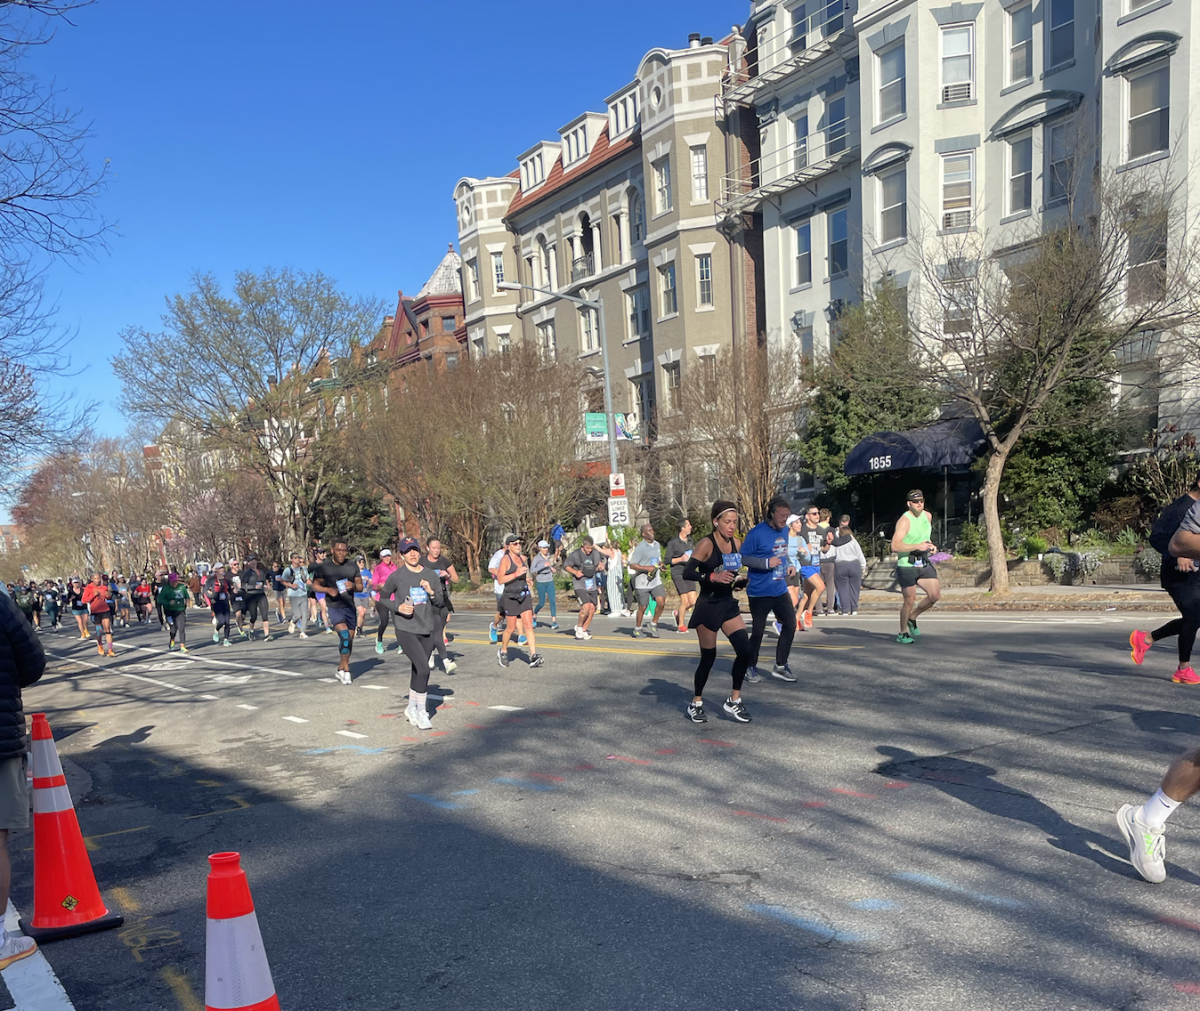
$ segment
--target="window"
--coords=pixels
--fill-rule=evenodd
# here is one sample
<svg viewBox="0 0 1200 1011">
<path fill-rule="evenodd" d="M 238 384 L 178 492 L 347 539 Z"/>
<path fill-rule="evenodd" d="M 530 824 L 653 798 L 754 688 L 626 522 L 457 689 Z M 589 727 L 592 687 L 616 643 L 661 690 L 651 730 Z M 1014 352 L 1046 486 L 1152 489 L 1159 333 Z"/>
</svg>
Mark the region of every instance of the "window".
<svg viewBox="0 0 1200 1011">
<path fill-rule="evenodd" d="M 941 70 L 942 80 L 941 99 L 943 103 L 968 100 L 974 98 L 973 85 L 974 73 L 973 44 L 974 26 L 969 24 L 943 28 L 941 32 L 942 50 Z"/>
<path fill-rule="evenodd" d="M 670 263 L 659 268 L 661 297 L 660 302 L 660 318 L 668 316 L 677 312 L 676 280 L 674 263 Z"/>
<path fill-rule="evenodd" d="M 795 226 L 793 230 L 795 247 L 795 267 L 793 283 L 794 287 L 811 284 L 812 280 L 811 241 L 811 221 L 806 221 Z"/>
<path fill-rule="evenodd" d="M 898 44 L 881 53 L 878 58 L 879 103 L 878 112 L 878 123 L 886 122 L 905 113 L 906 109 L 905 80 L 905 46 L 902 39 Z"/>
<path fill-rule="evenodd" d="M 1169 143 L 1169 65 L 1164 63 L 1127 78 L 1128 127 L 1128 156 L 1130 160 L 1167 150 Z"/>
<path fill-rule="evenodd" d="M 648 376 L 631 381 L 631 407 L 638 415 L 642 422 L 642 431 L 646 432 L 646 424 L 651 416 L 652 404 L 652 381 Z"/>
<path fill-rule="evenodd" d="M 551 363 L 556 361 L 557 353 L 555 324 L 552 319 L 536 326 L 539 354 L 543 362 Z"/>
<path fill-rule="evenodd" d="M 1073 161 L 1069 133 L 1071 125 L 1068 121 L 1048 126 L 1046 134 L 1047 170 L 1047 202 L 1056 202 L 1065 200 L 1069 194 L 1073 173 Z"/>
<path fill-rule="evenodd" d="M 655 209 L 657 215 L 672 209 L 672 195 L 670 175 L 670 158 L 664 158 L 653 164 L 656 202 Z"/>
<path fill-rule="evenodd" d="M 628 336 L 630 340 L 649 337 L 650 333 L 650 302 L 648 288 L 638 288 L 626 294 L 629 320 Z"/>
<path fill-rule="evenodd" d="M 497 333 L 497 338 L 499 351 L 503 355 L 509 352 L 511 345 L 511 337 L 509 332 L 506 331 L 501 333 Z"/>
<path fill-rule="evenodd" d="M 792 126 L 794 142 L 793 165 L 793 171 L 798 171 L 807 167 L 808 161 L 807 156 L 808 134 L 808 116 L 807 110 L 792 119 Z"/>
<path fill-rule="evenodd" d="M 943 331 L 948 334 L 968 333 L 972 330 L 973 306 L 975 294 L 974 268 L 961 260 L 947 265 L 942 272 Z"/>
<path fill-rule="evenodd" d="M 1011 11 L 1009 15 L 1009 83 L 1016 83 L 1033 78 L 1033 11 L 1031 3 Z"/>
<path fill-rule="evenodd" d="M 1056 67 L 1074 60 L 1074 0 L 1049 0 L 1049 37 L 1047 47 L 1048 67 Z"/>
<path fill-rule="evenodd" d="M 644 225 L 644 208 L 641 195 L 635 191 L 631 194 L 630 203 L 630 225 L 631 241 L 635 243 L 643 241 L 645 232 Z"/>
<path fill-rule="evenodd" d="M 703 468 L 706 496 L 709 501 L 714 501 L 720 498 L 721 492 L 721 467 L 718 461 L 704 461 Z"/>
<path fill-rule="evenodd" d="M 692 181 L 692 196 L 693 202 L 706 202 L 708 198 L 708 181 L 707 150 L 704 145 L 691 147 Z"/>
<path fill-rule="evenodd" d="M 441 318 L 441 328 L 443 334 L 453 334 L 456 328 L 456 318 L 452 316 Z"/>
<path fill-rule="evenodd" d="M 679 362 L 674 362 L 663 366 L 663 379 L 664 393 L 663 402 L 666 412 L 677 412 L 680 408 L 680 385 L 681 371 Z"/>
<path fill-rule="evenodd" d="M 459 361 L 459 356 L 455 353 L 450 353 L 445 355 L 445 366 L 448 371 L 452 371 L 457 368 Z"/>
<path fill-rule="evenodd" d="M 880 223 L 879 236 L 881 244 L 907 238 L 907 209 L 906 205 L 907 187 L 907 176 L 906 167 L 902 167 L 897 170 L 879 177 L 880 209 Z"/>
<path fill-rule="evenodd" d="M 474 301 L 479 299 L 479 279 L 478 264 L 476 259 L 467 260 L 467 279 L 468 301 Z"/>
<path fill-rule="evenodd" d="M 710 254 L 704 254 L 696 257 L 698 281 L 698 306 L 713 306 L 712 258 Z"/>
<path fill-rule="evenodd" d="M 715 354 L 707 354 L 698 356 L 698 369 L 700 378 L 703 384 L 714 385 L 717 380 L 717 359 Z"/>
<path fill-rule="evenodd" d="M 796 333 L 802 358 L 806 360 L 811 361 L 813 357 L 813 326 L 801 327 Z"/>
<path fill-rule="evenodd" d="M 845 150 L 847 145 L 846 98 L 844 94 L 829 99 L 826 106 L 826 124 L 825 133 L 826 149 L 825 156 L 829 157 Z"/>
<path fill-rule="evenodd" d="M 943 172 L 942 229 L 965 228 L 971 226 L 973 203 L 973 152 L 945 155 L 942 160 Z"/>
<path fill-rule="evenodd" d="M 799 50 L 806 48 L 807 20 L 805 4 L 800 4 L 791 11 L 791 32 L 788 44 Z M 822 0 L 815 0 L 818 4 Z"/>
<path fill-rule="evenodd" d="M 1165 219 L 1160 216 L 1153 220 L 1147 218 L 1138 220 L 1129 232 L 1128 245 L 1128 279 L 1127 296 L 1130 303 L 1147 303 L 1163 297 L 1166 289 L 1167 226 Z"/>
<path fill-rule="evenodd" d="M 480 360 L 484 358 L 485 354 L 485 340 L 483 334 L 478 334 L 472 338 L 471 345 L 471 358 L 475 360 Z"/>
<path fill-rule="evenodd" d="M 499 290 L 499 285 L 503 283 L 505 279 L 503 253 L 501 252 L 492 252 L 491 257 L 494 289 Z"/>
<path fill-rule="evenodd" d="M 1008 142 L 1008 213 L 1013 214 L 1031 210 L 1032 203 L 1032 134 L 1028 134 Z"/>
<path fill-rule="evenodd" d="M 829 240 L 829 272 L 831 277 L 846 273 L 849 266 L 848 211 L 845 207 L 832 212 L 828 216 Z"/>
<path fill-rule="evenodd" d="M 581 307 L 579 311 L 580 323 L 580 353 L 585 354 L 599 350 L 597 318 L 596 310 L 588 307 Z"/>
</svg>

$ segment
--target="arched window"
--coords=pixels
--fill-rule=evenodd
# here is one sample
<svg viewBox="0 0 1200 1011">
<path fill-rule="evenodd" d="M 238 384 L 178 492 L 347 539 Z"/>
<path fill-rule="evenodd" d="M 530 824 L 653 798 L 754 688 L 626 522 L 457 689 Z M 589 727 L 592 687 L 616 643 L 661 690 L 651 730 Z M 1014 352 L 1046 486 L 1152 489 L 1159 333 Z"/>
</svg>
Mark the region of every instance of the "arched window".
<svg viewBox="0 0 1200 1011">
<path fill-rule="evenodd" d="M 643 201 L 640 194 L 635 190 L 630 190 L 629 197 L 630 231 L 631 241 L 635 243 L 643 241 L 645 236 L 644 213 Z"/>
</svg>

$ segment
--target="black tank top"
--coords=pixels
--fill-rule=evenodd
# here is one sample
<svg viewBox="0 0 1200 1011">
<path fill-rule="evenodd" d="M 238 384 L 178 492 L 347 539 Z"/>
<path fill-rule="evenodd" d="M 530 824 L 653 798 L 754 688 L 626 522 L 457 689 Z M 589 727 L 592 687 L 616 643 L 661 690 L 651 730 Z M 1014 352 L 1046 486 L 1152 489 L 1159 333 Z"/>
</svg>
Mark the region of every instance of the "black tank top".
<svg viewBox="0 0 1200 1011">
<path fill-rule="evenodd" d="M 722 551 L 714 535 L 710 533 L 704 538 L 712 543 L 713 550 L 707 560 L 696 562 L 696 569 L 709 575 L 728 566 L 738 570 L 741 565 L 740 544 L 731 539 L 730 544 L 733 551 L 727 552 Z M 733 594 L 733 583 L 702 583 L 701 596 L 713 601 L 731 598 Z"/>
</svg>

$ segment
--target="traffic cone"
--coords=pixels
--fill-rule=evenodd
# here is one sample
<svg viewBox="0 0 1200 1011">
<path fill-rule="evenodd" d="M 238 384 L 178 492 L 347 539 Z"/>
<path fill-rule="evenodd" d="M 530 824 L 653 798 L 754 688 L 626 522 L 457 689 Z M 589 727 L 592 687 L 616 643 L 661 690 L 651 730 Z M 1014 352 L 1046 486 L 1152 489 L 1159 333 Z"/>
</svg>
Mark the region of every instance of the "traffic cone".
<svg viewBox="0 0 1200 1011">
<path fill-rule="evenodd" d="M 205 1011 L 280 1011 L 256 916 L 246 875 L 240 864 L 240 853 L 223 851 L 209 856 L 211 867 L 207 884 L 207 917 Z"/>
<path fill-rule="evenodd" d="M 98 889 L 49 725 L 44 712 L 32 715 L 34 865 L 34 913 L 31 921 L 20 920 L 20 928 L 39 943 L 120 926 L 124 917 L 107 911 Z"/>
</svg>

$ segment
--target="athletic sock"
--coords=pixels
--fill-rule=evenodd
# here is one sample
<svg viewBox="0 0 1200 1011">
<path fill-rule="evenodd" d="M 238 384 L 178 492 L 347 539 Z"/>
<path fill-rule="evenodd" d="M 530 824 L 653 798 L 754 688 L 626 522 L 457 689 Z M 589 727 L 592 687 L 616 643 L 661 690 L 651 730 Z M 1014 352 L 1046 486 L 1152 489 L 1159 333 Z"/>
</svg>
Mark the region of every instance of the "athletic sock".
<svg viewBox="0 0 1200 1011">
<path fill-rule="evenodd" d="M 1162 827 L 1175 809 L 1179 807 L 1181 802 L 1171 799 L 1160 788 L 1142 807 L 1135 812 L 1135 817 L 1149 827 Z"/>
<path fill-rule="evenodd" d="M 425 709 L 427 701 L 427 693 L 419 693 L 410 691 L 409 696 L 409 706 L 416 710 L 421 711 Z"/>
</svg>

